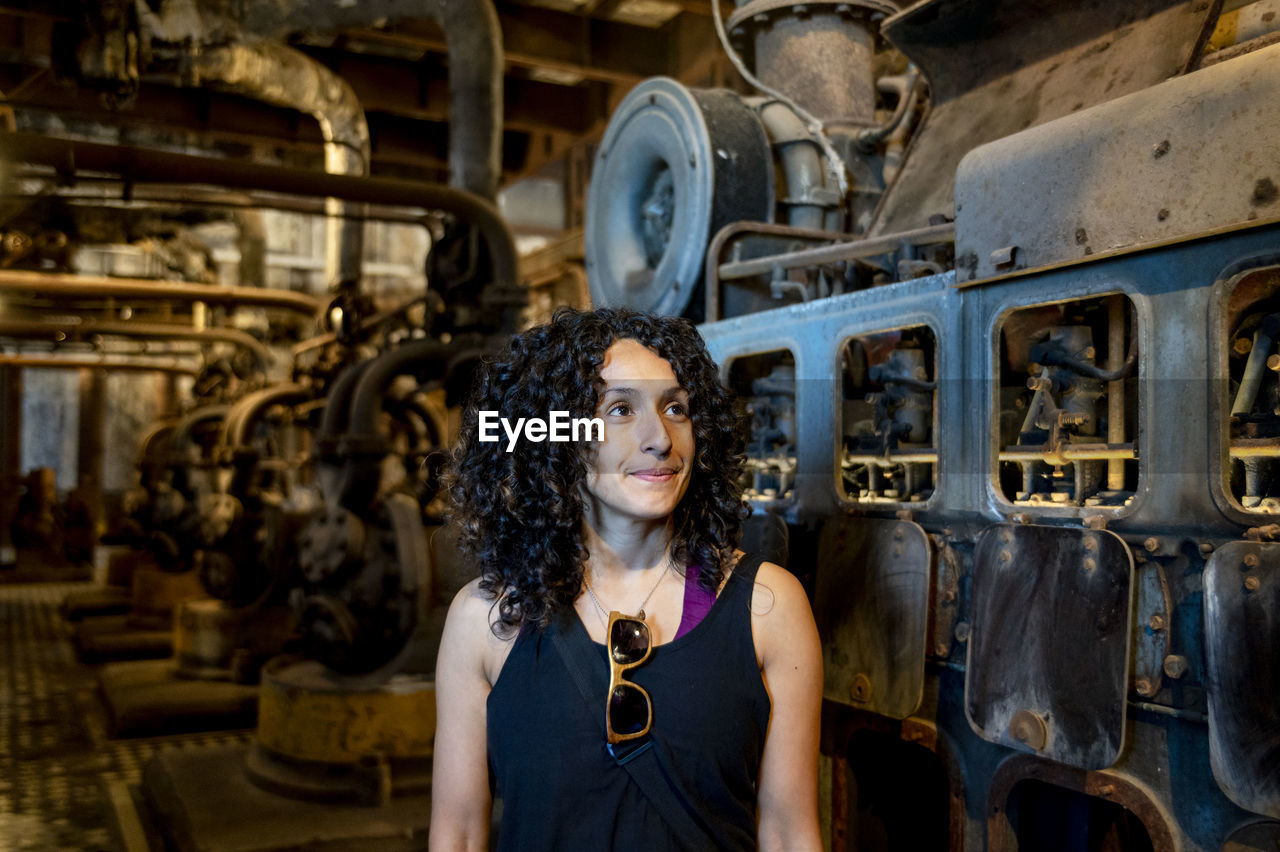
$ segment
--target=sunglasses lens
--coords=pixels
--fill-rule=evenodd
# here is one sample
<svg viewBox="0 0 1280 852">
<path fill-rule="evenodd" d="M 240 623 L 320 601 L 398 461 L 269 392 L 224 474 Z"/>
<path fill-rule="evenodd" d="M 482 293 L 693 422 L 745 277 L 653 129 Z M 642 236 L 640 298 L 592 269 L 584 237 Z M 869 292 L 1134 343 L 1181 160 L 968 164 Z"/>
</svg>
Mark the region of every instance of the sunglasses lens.
<svg viewBox="0 0 1280 852">
<path fill-rule="evenodd" d="M 618 619 L 613 622 L 610 638 L 610 652 L 615 662 L 622 665 L 633 664 L 643 659 L 649 648 L 650 637 L 648 626 L 643 622 L 636 619 Z"/>
<path fill-rule="evenodd" d="M 640 732 L 649 724 L 650 706 L 648 696 L 633 685 L 624 683 L 615 687 L 610 697 L 609 720 L 613 731 L 620 735 L 628 735 Z"/>
</svg>

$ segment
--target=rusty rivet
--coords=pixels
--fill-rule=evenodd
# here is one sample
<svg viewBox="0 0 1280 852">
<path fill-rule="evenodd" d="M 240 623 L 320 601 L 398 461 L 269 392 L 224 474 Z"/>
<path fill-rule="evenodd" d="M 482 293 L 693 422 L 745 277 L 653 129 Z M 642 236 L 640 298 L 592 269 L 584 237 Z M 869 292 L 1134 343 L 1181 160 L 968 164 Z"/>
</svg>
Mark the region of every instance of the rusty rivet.
<svg viewBox="0 0 1280 852">
<path fill-rule="evenodd" d="M 1259 559 L 1256 553 L 1249 553 L 1244 556 L 1243 560 L 1243 564 L 1251 568 L 1259 566 Z"/>
<path fill-rule="evenodd" d="M 1149 553 L 1154 553 L 1159 549 L 1160 545 L 1159 540 L 1154 537 L 1149 537 L 1144 542 L 1144 547 Z"/>
<path fill-rule="evenodd" d="M 1256 591 L 1260 585 L 1259 579 L 1255 576 L 1248 576 L 1244 582 L 1245 588 L 1250 591 Z"/>
<path fill-rule="evenodd" d="M 1178 679 L 1184 676 L 1188 668 L 1188 662 L 1185 656 L 1179 655 L 1169 655 L 1164 658 L 1163 665 L 1164 672 L 1169 678 Z"/>
<path fill-rule="evenodd" d="M 872 686 L 868 677 L 862 673 L 857 673 L 851 686 L 851 695 L 854 701 L 865 702 L 869 700 L 872 692 Z"/>
<path fill-rule="evenodd" d="M 1092 558 L 1086 558 L 1083 562 L 1083 566 L 1084 570 L 1091 572 L 1096 570 L 1097 565 L 1096 561 Z"/>
<path fill-rule="evenodd" d="M 1012 533 L 1008 530 L 1003 530 L 1000 534 L 999 538 L 1002 543 L 1006 544 L 1011 543 L 1012 539 Z"/>
<path fill-rule="evenodd" d="M 1273 371 L 1280 371 L 1280 354 L 1274 354 L 1269 356 L 1266 363 L 1267 368 Z"/>
<path fill-rule="evenodd" d="M 893 533 L 893 538 L 898 541 L 902 540 L 904 536 L 903 532 L 901 528 L 896 528 Z"/>
<path fill-rule="evenodd" d="M 1092 538 L 1088 538 L 1084 540 L 1084 546 L 1085 550 L 1090 551 L 1095 551 L 1097 548 L 1097 541 Z"/>
<path fill-rule="evenodd" d="M 1139 677 L 1135 683 L 1135 691 L 1140 695 L 1147 697 L 1151 697 L 1155 695 L 1157 691 L 1156 686 L 1151 679 L 1144 677 Z"/>
<path fill-rule="evenodd" d="M 1151 616 L 1148 623 L 1153 630 L 1162 630 L 1165 626 L 1165 620 L 1162 614 L 1156 613 Z"/>
<path fill-rule="evenodd" d="M 1001 550 L 999 554 L 999 560 L 1004 563 L 1008 563 L 1012 561 L 1012 553 L 1008 550 Z"/>
<path fill-rule="evenodd" d="M 1199 549 L 1202 554 L 1207 555 L 1211 554 L 1215 548 L 1211 542 L 1206 542 L 1199 543 Z"/>
<path fill-rule="evenodd" d="M 1108 784 L 1098 788 L 1098 795 L 1105 797 L 1109 797 L 1113 795 L 1115 791 L 1114 785 Z"/>
<path fill-rule="evenodd" d="M 950 653 L 950 648 L 949 644 L 943 641 L 939 641 L 936 646 L 935 649 L 936 654 L 941 657 L 947 657 Z"/>
<path fill-rule="evenodd" d="M 948 589 L 943 592 L 943 599 L 945 603 L 953 603 L 956 598 L 956 594 L 955 590 Z"/>
<path fill-rule="evenodd" d="M 965 643 L 970 635 L 970 627 L 967 622 L 960 622 L 954 627 L 953 635 L 958 642 Z"/>
<path fill-rule="evenodd" d="M 1024 744 L 1037 751 L 1042 750 L 1047 742 L 1047 727 L 1043 719 L 1037 714 L 1031 711 L 1023 709 L 1014 713 L 1009 723 L 1009 733 L 1013 739 Z"/>
<path fill-rule="evenodd" d="M 1249 353 L 1252 348 L 1252 341 L 1246 337 L 1240 337 L 1235 340 L 1233 344 L 1234 351 L 1239 355 L 1244 355 Z"/>
</svg>

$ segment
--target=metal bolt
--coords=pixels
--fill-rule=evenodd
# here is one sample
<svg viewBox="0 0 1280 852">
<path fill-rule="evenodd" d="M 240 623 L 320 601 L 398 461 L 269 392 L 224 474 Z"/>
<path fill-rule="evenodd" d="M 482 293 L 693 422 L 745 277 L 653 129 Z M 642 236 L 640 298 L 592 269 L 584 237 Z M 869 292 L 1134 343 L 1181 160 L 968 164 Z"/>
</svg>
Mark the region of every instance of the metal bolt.
<svg viewBox="0 0 1280 852">
<path fill-rule="evenodd" d="M 1151 616 L 1148 623 L 1153 630 L 1162 630 L 1165 626 L 1165 620 L 1162 614 L 1156 613 Z"/>
<path fill-rule="evenodd" d="M 1233 348 L 1236 353 L 1240 355 L 1244 355 L 1250 352 L 1252 348 L 1252 341 L 1246 337 L 1240 337 L 1235 340 L 1233 344 Z"/>
<path fill-rule="evenodd" d="M 1184 676 L 1188 668 L 1188 662 L 1185 656 L 1179 655 L 1169 655 L 1164 658 L 1163 665 L 1164 672 L 1169 678 L 1178 679 Z"/>
<path fill-rule="evenodd" d="M 1257 591 L 1260 585 L 1259 579 L 1255 576 L 1248 576 L 1244 582 L 1245 588 L 1250 591 Z"/>
<path fill-rule="evenodd" d="M 1199 543 L 1199 549 L 1202 554 L 1207 556 L 1215 550 L 1214 545 L 1208 541 Z"/>
<path fill-rule="evenodd" d="M 954 629 L 953 635 L 956 640 L 961 643 L 965 643 L 970 635 L 970 625 L 966 622 L 958 622 Z"/>
<path fill-rule="evenodd" d="M 1273 371 L 1280 371 L 1280 354 L 1274 354 L 1268 357 L 1266 364 L 1268 368 Z"/>
<path fill-rule="evenodd" d="M 1259 566 L 1259 559 L 1256 553 L 1249 553 L 1244 556 L 1243 561 L 1244 565 L 1251 568 Z"/>
<path fill-rule="evenodd" d="M 1024 744 L 1037 751 L 1042 750 L 1047 742 L 1047 726 L 1041 716 L 1026 709 L 1015 712 L 1009 723 L 1009 733 L 1013 739 Z"/>
<path fill-rule="evenodd" d="M 1151 697 L 1155 695 L 1157 691 L 1156 686 L 1151 679 L 1144 677 L 1139 677 L 1135 683 L 1135 691 L 1140 695 L 1147 697 Z"/>
<path fill-rule="evenodd" d="M 1154 553 L 1159 549 L 1160 545 L 1159 540 L 1154 537 L 1149 537 L 1144 542 L 1144 547 L 1149 553 Z"/>
</svg>

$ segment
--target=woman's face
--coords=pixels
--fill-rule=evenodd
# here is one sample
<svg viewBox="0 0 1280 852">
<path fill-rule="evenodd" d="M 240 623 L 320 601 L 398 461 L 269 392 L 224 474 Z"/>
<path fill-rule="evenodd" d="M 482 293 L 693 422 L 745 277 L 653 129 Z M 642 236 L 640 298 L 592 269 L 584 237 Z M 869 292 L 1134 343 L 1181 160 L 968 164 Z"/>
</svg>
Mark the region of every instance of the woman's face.
<svg viewBox="0 0 1280 852">
<path fill-rule="evenodd" d="M 655 521 L 670 516 L 687 490 L 694 460 L 694 440 L 687 393 L 678 383 L 670 364 L 662 356 L 632 339 L 622 339 L 611 345 L 605 354 L 599 375 L 605 384 L 594 415 L 604 421 L 604 441 L 596 445 L 596 454 L 585 479 L 588 519 L 598 531 L 612 521 Z"/>
</svg>

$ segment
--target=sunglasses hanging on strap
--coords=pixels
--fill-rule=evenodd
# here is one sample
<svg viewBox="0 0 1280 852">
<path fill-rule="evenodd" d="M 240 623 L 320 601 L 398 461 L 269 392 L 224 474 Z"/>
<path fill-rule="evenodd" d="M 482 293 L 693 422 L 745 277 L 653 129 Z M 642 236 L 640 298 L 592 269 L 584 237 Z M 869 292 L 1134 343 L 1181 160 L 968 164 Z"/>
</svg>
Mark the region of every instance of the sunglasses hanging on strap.
<svg viewBox="0 0 1280 852">
<path fill-rule="evenodd" d="M 566 612 L 552 630 L 552 641 L 565 663 L 582 698 L 601 725 L 609 754 L 625 770 L 668 825 L 682 847 L 693 849 L 714 849 L 718 844 L 661 764 L 649 738 L 654 712 L 651 696 L 641 687 L 623 678 L 626 673 L 644 663 L 653 652 L 648 625 L 636 617 L 611 611 L 607 632 L 609 664 L 609 680 L 606 689 L 597 651 L 585 629 L 573 629 L 571 610 Z M 601 715 L 599 701 L 601 694 L 606 695 L 605 712 Z"/>
</svg>

